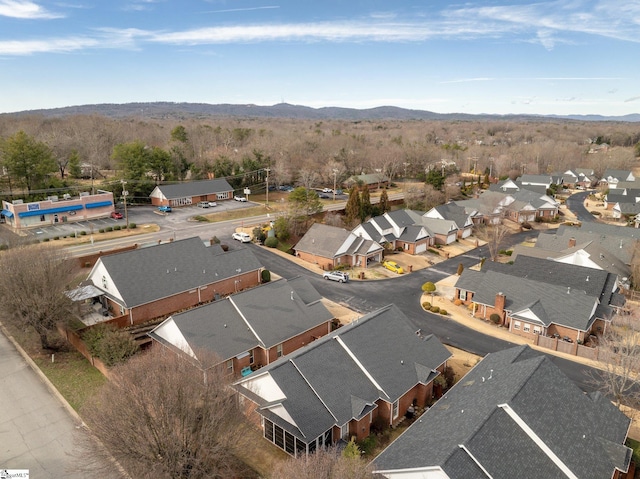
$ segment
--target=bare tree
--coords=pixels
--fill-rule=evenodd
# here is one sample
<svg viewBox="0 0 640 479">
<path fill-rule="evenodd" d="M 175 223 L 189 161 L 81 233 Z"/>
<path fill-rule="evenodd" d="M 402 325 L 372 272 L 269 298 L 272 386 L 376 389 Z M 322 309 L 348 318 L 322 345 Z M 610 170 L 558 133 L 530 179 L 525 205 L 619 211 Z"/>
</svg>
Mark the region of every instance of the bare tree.
<svg viewBox="0 0 640 479">
<path fill-rule="evenodd" d="M 348 457 L 340 454 L 336 449 L 332 448 L 327 450 L 321 449 L 312 454 L 291 459 L 280 463 L 275 466 L 269 479 L 288 479 L 292 478 L 301 479 L 370 479 L 378 476 L 372 473 L 373 468 L 365 463 L 363 459 L 359 458 Z"/>
<path fill-rule="evenodd" d="M 31 327 L 39 334 L 42 349 L 50 349 L 49 333 L 53 331 L 57 322 L 68 319 L 72 309 L 72 301 L 64 294 L 77 271 L 74 262 L 66 257 L 59 248 L 43 245 L 31 246 L 17 245 L 0 255 L 0 295 L 2 303 L 1 313 L 6 320 L 23 327 Z"/>
<path fill-rule="evenodd" d="M 623 405 L 636 408 L 640 405 L 640 390 L 638 386 L 638 377 L 640 373 L 640 322 L 637 310 L 628 315 L 621 315 L 615 316 L 611 326 L 598 340 L 598 357 L 603 368 L 596 370 L 594 379 L 603 393 L 614 401 L 617 407 Z"/>
<path fill-rule="evenodd" d="M 487 242 L 491 261 L 496 261 L 504 239 L 509 233 L 509 229 L 505 226 L 501 224 L 494 225 L 478 225 L 476 228 L 476 236 Z"/>
<path fill-rule="evenodd" d="M 234 453 L 241 445 L 247 428 L 233 392 L 229 387 L 231 379 L 223 368 L 213 367 L 203 370 L 184 358 L 166 350 L 153 348 L 150 352 L 139 354 L 128 362 L 113 369 L 111 380 L 83 407 L 83 416 L 90 428 L 111 454 L 135 478 L 206 478 L 253 477 L 248 468 L 237 459 Z M 215 359 L 199 353 L 198 358 L 200 365 L 218 363 Z M 95 459 L 106 463 L 97 450 Z"/>
</svg>

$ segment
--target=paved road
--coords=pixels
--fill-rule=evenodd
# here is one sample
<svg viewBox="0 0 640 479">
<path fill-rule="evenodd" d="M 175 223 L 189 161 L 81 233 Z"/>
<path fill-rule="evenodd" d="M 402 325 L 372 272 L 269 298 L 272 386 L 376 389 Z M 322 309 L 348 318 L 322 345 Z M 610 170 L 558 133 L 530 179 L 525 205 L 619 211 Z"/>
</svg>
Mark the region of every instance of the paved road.
<svg viewBox="0 0 640 479">
<path fill-rule="evenodd" d="M 44 479 L 53 478 L 79 479 L 88 477 L 86 471 L 82 472 L 78 468 L 80 459 L 73 454 L 78 450 L 78 443 L 85 433 L 80 427 L 80 422 L 74 418 L 17 351 L 4 334 L 0 331 L 0 469 L 28 469 L 32 478 Z M 116 472 L 110 477 L 119 477 Z"/>
<path fill-rule="evenodd" d="M 576 216 L 579 221 L 586 222 L 595 222 L 596 220 L 594 217 L 587 209 L 584 205 L 585 200 L 590 193 L 587 191 L 583 191 L 570 196 L 566 201 L 567 208 L 573 212 Z"/>
</svg>

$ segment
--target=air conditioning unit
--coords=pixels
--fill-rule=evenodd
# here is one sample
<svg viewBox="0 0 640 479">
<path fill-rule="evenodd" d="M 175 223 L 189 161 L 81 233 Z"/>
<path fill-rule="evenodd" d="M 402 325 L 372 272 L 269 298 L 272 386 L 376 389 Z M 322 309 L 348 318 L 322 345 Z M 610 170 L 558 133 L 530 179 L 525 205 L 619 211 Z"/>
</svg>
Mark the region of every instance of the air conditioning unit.
<svg viewBox="0 0 640 479">
<path fill-rule="evenodd" d="M 65 200 L 69 200 L 71 197 L 71 195 L 66 193 L 64 194 L 63 195 L 63 199 Z"/>
</svg>

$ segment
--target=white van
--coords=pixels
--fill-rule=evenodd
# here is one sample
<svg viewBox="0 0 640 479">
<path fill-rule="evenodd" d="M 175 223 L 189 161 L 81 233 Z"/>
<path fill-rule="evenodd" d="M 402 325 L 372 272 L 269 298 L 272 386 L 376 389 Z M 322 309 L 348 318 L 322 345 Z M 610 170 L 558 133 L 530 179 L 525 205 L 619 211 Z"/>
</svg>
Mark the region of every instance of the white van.
<svg viewBox="0 0 640 479">
<path fill-rule="evenodd" d="M 198 203 L 198 207 L 205 208 L 209 208 L 209 202 L 207 201 L 202 201 Z"/>
</svg>

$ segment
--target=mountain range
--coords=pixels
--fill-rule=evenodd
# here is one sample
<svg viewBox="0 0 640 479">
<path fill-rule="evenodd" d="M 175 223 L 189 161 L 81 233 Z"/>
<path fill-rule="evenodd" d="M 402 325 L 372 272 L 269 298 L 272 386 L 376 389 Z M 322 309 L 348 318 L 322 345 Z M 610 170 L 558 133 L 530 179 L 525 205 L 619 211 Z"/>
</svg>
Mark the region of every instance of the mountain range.
<svg viewBox="0 0 640 479">
<path fill-rule="evenodd" d="M 383 106 L 367 109 L 359 109 L 335 107 L 312 108 L 306 106 L 281 103 L 270 106 L 263 106 L 252 104 L 210 104 L 202 103 L 142 102 L 140 103 L 82 105 L 48 109 L 31 110 L 1 115 L 38 115 L 48 117 L 58 117 L 76 115 L 98 115 L 114 118 L 136 117 L 141 118 L 173 118 L 177 119 L 219 117 L 258 118 L 280 118 L 318 120 L 340 120 L 357 121 L 380 120 L 415 120 L 474 121 L 483 120 L 542 121 L 567 120 L 600 122 L 604 121 L 627 122 L 640 122 L 640 114 L 632 114 L 621 116 L 583 115 L 537 115 L 515 114 L 506 115 L 453 113 L 445 114 L 422 110 L 407 109 L 391 106 Z"/>
</svg>

